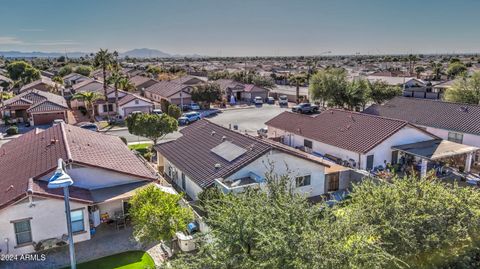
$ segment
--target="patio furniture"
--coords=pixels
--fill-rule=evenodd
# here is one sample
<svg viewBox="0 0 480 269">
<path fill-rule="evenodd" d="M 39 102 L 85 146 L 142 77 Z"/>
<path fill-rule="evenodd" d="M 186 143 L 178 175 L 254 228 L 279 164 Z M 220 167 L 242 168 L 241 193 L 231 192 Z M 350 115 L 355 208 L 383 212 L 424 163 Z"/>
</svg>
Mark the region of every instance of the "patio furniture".
<svg viewBox="0 0 480 269">
<path fill-rule="evenodd" d="M 114 218 L 117 230 L 124 229 L 126 228 L 126 218 L 123 212 L 122 212 L 119 211 L 114 213 Z"/>
</svg>

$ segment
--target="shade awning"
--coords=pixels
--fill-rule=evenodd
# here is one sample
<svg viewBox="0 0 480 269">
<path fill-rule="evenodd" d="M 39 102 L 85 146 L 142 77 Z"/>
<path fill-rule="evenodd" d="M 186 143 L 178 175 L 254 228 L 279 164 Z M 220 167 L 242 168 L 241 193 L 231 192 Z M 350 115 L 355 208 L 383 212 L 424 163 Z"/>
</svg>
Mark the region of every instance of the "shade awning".
<svg viewBox="0 0 480 269">
<path fill-rule="evenodd" d="M 439 139 L 434 139 L 436 140 L 431 140 L 414 143 L 395 146 L 392 147 L 393 150 L 398 150 L 406 153 L 412 155 L 425 159 L 432 160 L 436 160 L 448 157 L 451 157 L 460 155 L 465 154 L 479 150 L 479 148 L 462 144 L 457 143 L 450 141 Z"/>
</svg>

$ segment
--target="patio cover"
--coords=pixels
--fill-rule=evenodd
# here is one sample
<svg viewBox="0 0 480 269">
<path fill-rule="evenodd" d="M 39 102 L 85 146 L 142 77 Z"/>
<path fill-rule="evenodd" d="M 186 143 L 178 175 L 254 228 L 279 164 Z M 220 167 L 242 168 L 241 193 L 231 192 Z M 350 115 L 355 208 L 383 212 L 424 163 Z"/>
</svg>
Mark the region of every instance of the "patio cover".
<svg viewBox="0 0 480 269">
<path fill-rule="evenodd" d="M 109 187 L 98 189 L 91 190 L 90 192 L 93 199 L 94 203 L 99 203 L 117 200 L 126 199 L 130 198 L 134 195 L 136 191 L 152 183 L 148 181 L 140 181 L 142 182 L 137 182 L 125 184 Z"/>
<path fill-rule="evenodd" d="M 398 150 L 424 159 L 433 160 L 465 154 L 478 150 L 479 148 L 449 141 L 440 139 L 434 139 L 436 140 L 431 140 L 408 144 L 395 146 L 392 147 L 393 150 Z"/>
</svg>

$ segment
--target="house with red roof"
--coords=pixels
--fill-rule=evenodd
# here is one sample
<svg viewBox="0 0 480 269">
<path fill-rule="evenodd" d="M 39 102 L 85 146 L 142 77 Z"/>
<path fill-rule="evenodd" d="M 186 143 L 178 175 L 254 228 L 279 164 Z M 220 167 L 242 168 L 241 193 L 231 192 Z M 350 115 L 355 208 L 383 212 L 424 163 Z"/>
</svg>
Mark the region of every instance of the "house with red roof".
<svg viewBox="0 0 480 269">
<path fill-rule="evenodd" d="M 1 114 L 8 117 L 15 122 L 28 122 L 32 125 L 42 125 L 51 124 L 54 120 L 59 119 L 67 121 L 67 112 L 69 108 L 64 97 L 53 93 L 38 90 L 34 89 L 30 89 L 19 94 L 10 99 L 4 101 L 3 107 L 0 107 Z"/>
<path fill-rule="evenodd" d="M 332 160 L 356 168 L 371 170 L 376 167 L 384 166 L 388 163 L 395 163 L 399 153 L 392 150 L 392 146 L 436 139 L 438 137 L 403 120 L 375 116 L 338 109 L 329 109 L 317 115 L 312 116 L 289 112 L 285 112 L 266 122 L 268 130 L 268 137 L 280 141 L 285 144 Z"/>
<path fill-rule="evenodd" d="M 0 242 L 1 253 L 18 254 L 29 253 L 43 249 L 53 243 L 60 244 L 66 241 L 67 230 L 64 207 L 63 194 L 62 189 L 48 189 L 47 183 L 57 167 L 57 161 L 61 158 L 66 164 L 66 173 L 70 175 L 74 182 L 70 189 L 70 212 L 75 243 L 92 238 L 91 229 L 125 215 L 128 209 L 126 203 L 135 191 L 157 181 L 158 175 L 156 171 L 129 149 L 118 137 L 90 131 L 62 123 L 44 130 L 35 129 L 3 145 L 0 149 L 0 231 L 2 235 Z"/>
<path fill-rule="evenodd" d="M 225 96 L 230 101 L 233 96 L 236 102 L 242 101 L 247 102 L 252 102 L 255 97 L 261 97 L 265 102 L 269 93 L 268 89 L 251 84 L 246 84 L 230 79 L 219 79 L 214 82 L 219 85 L 221 89 L 225 94 Z"/>
</svg>

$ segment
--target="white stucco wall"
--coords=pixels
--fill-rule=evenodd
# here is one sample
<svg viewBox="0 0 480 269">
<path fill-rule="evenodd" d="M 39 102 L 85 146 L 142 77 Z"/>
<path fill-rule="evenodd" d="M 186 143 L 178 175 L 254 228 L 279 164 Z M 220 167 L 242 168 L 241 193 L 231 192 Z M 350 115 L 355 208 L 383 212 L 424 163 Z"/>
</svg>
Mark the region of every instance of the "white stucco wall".
<svg viewBox="0 0 480 269">
<path fill-rule="evenodd" d="M 33 197 L 35 206 L 29 207 L 30 204 L 27 198 L 15 204 L 0 210 L 0 248 L 3 254 L 7 254 L 7 245 L 4 239 L 8 237 L 8 254 L 20 254 L 34 252 L 33 245 L 15 248 L 16 244 L 16 239 L 14 229 L 14 224 L 10 222 L 30 218 L 32 241 L 37 242 L 45 239 L 56 238 L 61 238 L 62 234 L 67 234 L 66 218 L 65 213 L 64 201 L 60 199 L 49 199 L 37 197 Z M 87 205 L 74 202 L 70 202 L 71 211 L 79 209 L 84 210 L 84 225 L 86 232 L 81 233 L 74 235 L 74 242 L 89 240 L 90 236 Z"/>
<path fill-rule="evenodd" d="M 95 189 L 115 186 L 130 183 L 142 181 L 146 179 L 136 178 L 136 177 L 99 168 L 94 167 L 80 166 L 77 165 L 67 166 L 67 173 L 71 176 L 74 181 L 73 185 L 81 188 L 90 189 Z M 48 181 L 48 180 L 53 174 L 53 172 L 40 178 L 40 180 Z"/>
<path fill-rule="evenodd" d="M 164 158 L 164 173 L 168 175 L 169 173 L 169 167 L 170 167 L 177 170 L 177 177 L 173 176 L 171 177 L 172 181 L 174 181 L 191 199 L 196 200 L 198 199 L 198 195 L 203 189 L 199 186 L 192 180 L 186 175 L 185 176 L 185 183 L 186 189 L 182 189 L 182 173 L 183 173 L 180 169 L 176 168 L 174 164 L 171 163 L 171 162 Z"/>
<path fill-rule="evenodd" d="M 397 145 L 406 144 L 429 140 L 433 139 L 433 137 L 420 130 L 408 126 L 403 128 L 370 151 L 366 154 L 363 154 L 347 150 L 310 139 L 297 134 L 290 133 L 268 126 L 268 138 L 279 137 L 284 137 L 284 143 L 293 147 L 299 147 L 304 145 L 304 139 L 312 140 L 312 151 L 324 155 L 329 154 L 344 160 L 352 159 L 360 163 L 360 169 L 366 169 L 366 160 L 368 155 L 374 155 L 374 160 L 373 167 L 383 165 L 385 160 L 391 163 L 391 147 Z"/>
<path fill-rule="evenodd" d="M 308 197 L 320 195 L 325 193 L 325 166 L 299 158 L 276 150 L 275 149 L 249 164 L 225 179 L 235 179 L 247 177 L 250 171 L 260 176 L 265 177 L 266 173 L 270 171 L 272 165 L 274 168 L 274 172 L 278 175 L 284 175 L 288 174 L 292 180 L 292 186 L 295 187 L 295 177 L 302 176 L 311 175 L 311 184 L 306 186 L 299 187 L 295 189 L 296 192 L 304 194 Z"/>
<path fill-rule="evenodd" d="M 111 201 L 102 203 L 97 205 L 99 210 L 100 210 L 100 216 L 105 213 L 108 213 L 110 218 L 112 218 L 115 216 L 115 212 L 123 212 L 123 205 L 122 200 L 114 200 L 116 201 Z"/>
</svg>

